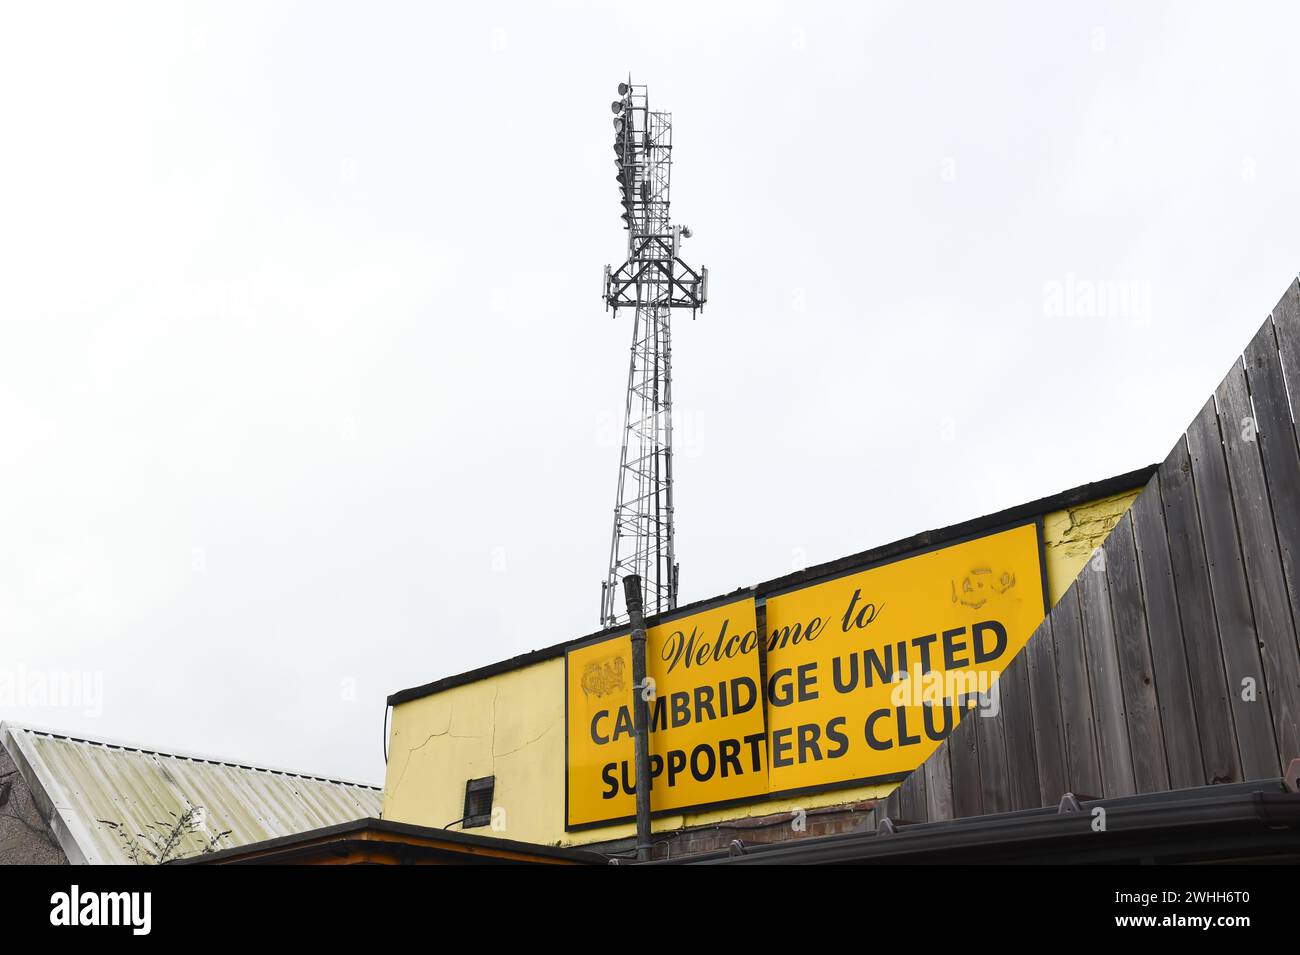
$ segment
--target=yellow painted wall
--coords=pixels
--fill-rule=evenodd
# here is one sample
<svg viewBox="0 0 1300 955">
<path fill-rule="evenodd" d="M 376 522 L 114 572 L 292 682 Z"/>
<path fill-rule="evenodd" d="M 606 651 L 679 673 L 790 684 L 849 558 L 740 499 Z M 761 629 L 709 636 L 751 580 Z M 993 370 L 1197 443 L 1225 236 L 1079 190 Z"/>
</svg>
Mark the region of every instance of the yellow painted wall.
<svg viewBox="0 0 1300 955">
<path fill-rule="evenodd" d="M 565 660 L 560 657 L 398 705 L 393 710 L 383 808 L 384 819 L 441 828 L 462 817 L 466 780 L 492 775 L 496 777 L 494 805 L 496 825 L 466 831 L 543 844 L 578 845 L 634 835 L 633 823 L 567 834 L 564 829 L 565 743 Z M 1044 519 L 1045 560 L 1050 603 L 1054 605 L 1135 498 L 1138 489 L 1049 514 Z M 851 803 L 885 796 L 896 786 L 892 783 L 754 803 L 743 806 L 655 819 L 654 830 L 665 831 L 735 819 Z"/>
<path fill-rule="evenodd" d="M 1100 499 L 1046 515 L 1044 519 L 1044 544 L 1050 605 L 1055 606 L 1094 552 L 1101 544 L 1137 496 L 1141 489 Z"/>
<path fill-rule="evenodd" d="M 561 657 L 395 706 L 392 717 L 383 811 L 386 819 L 442 828 L 461 818 L 467 779 L 496 776 L 494 807 L 504 811 L 505 830 L 494 833 L 490 826 L 468 831 L 527 841 L 554 844 L 562 840 L 564 815 L 565 718 L 565 660 Z"/>
</svg>

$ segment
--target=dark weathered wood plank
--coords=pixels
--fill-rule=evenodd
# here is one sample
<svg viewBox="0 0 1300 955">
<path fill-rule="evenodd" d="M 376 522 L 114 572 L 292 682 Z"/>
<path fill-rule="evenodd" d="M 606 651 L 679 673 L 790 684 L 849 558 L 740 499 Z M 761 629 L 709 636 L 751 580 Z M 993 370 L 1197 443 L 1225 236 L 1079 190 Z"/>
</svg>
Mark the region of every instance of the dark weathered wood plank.
<svg viewBox="0 0 1300 955">
<path fill-rule="evenodd" d="M 910 813 L 912 809 L 914 790 L 910 790 L 908 786 L 909 775 L 899 783 L 892 793 L 895 799 L 898 812 L 891 817 L 898 820 L 910 817 Z"/>
<path fill-rule="evenodd" d="M 1294 626 L 1300 639 L 1300 457 L 1276 337 L 1276 318 L 1269 334 L 1263 331 L 1252 340 L 1245 353 L 1247 380 L 1260 429 L 1259 442 Z M 1293 327 L 1300 326 L 1300 301 L 1291 301 L 1288 296 L 1280 303 L 1279 310 L 1286 306 L 1297 311 L 1289 315 L 1280 311 L 1283 320 Z"/>
<path fill-rule="evenodd" d="M 1278 776 L 1281 770 L 1256 631 L 1241 554 L 1217 412 L 1212 398 L 1193 422 L 1187 436 L 1192 461 L 1193 481 L 1205 548 L 1216 621 L 1226 673 L 1242 769 L 1248 780 Z"/>
<path fill-rule="evenodd" d="M 1300 419 L 1300 374 L 1300 281 L 1293 281 L 1272 311 L 1271 315 L 1275 328 L 1278 348 L 1287 383 L 1290 387 L 1292 420 Z"/>
<path fill-rule="evenodd" d="M 1191 689 L 1196 708 L 1206 784 L 1242 781 L 1243 777 L 1235 733 L 1233 711 L 1223 658 L 1221 653 L 1193 479 L 1190 453 L 1185 439 L 1180 439 L 1158 470 L 1165 524 Z"/>
<path fill-rule="evenodd" d="M 909 822 L 926 822 L 928 813 L 925 792 L 925 775 L 919 766 L 904 781 L 900 788 L 900 810 L 902 819 Z"/>
<path fill-rule="evenodd" d="M 981 799 L 984 813 L 1010 812 L 1012 805 L 1009 784 L 1008 762 L 1001 710 L 994 715 L 986 713 L 986 704 L 982 701 L 980 706 L 968 712 L 964 720 L 975 721 L 981 784 Z"/>
<path fill-rule="evenodd" d="M 885 800 L 884 809 L 884 816 L 892 820 L 898 820 L 902 818 L 901 807 L 901 786 L 895 788 Z"/>
<path fill-rule="evenodd" d="M 927 817 L 928 821 L 941 821 L 953 819 L 952 777 L 949 763 L 948 740 L 944 740 L 939 747 L 923 765 L 926 778 Z"/>
<path fill-rule="evenodd" d="M 954 819 L 983 814 L 981 780 L 976 738 L 976 724 L 980 719 L 967 710 L 946 741 L 951 769 L 953 810 Z"/>
<path fill-rule="evenodd" d="M 1061 698 L 1057 683 L 1057 666 L 1053 635 L 1053 615 L 1049 615 L 1029 639 L 1025 652 L 1030 688 L 1033 732 L 1038 779 L 1038 806 L 1056 805 L 1068 789 L 1066 748 L 1061 710 Z"/>
<path fill-rule="evenodd" d="M 1204 785 L 1210 781 L 1206 776 L 1199 743 L 1198 719 L 1193 699 L 1178 603 L 1175 591 L 1159 483 L 1157 474 L 1130 507 L 1147 622 L 1150 651 L 1170 785 L 1174 789 Z M 1220 694 L 1225 719 L 1227 704 Z"/>
<path fill-rule="evenodd" d="M 1052 621 L 1061 705 L 1062 724 L 1067 756 L 1067 791 L 1096 797 L 1104 794 L 1100 769 L 1079 606 L 1078 580 L 1063 595 L 1052 615 Z"/>
<path fill-rule="evenodd" d="M 1007 780 L 1010 808 L 1014 810 L 1038 808 L 1040 803 L 1034 736 L 1033 716 L 1026 647 L 1015 656 L 1002 675 L 997 685 L 1002 715 L 1000 721 L 1003 727 L 1006 742 Z"/>
<path fill-rule="evenodd" d="M 1139 575 L 1131 511 L 1122 517 L 1105 541 L 1106 574 L 1122 692 L 1126 714 L 1134 780 L 1138 793 L 1165 791 L 1170 787 L 1160 713 L 1148 632 L 1146 608 Z"/>
<path fill-rule="evenodd" d="M 899 797 L 899 819 L 910 821 L 919 821 L 917 801 L 918 794 L 916 780 L 924 777 L 917 768 L 901 783 L 896 791 Z"/>
<path fill-rule="evenodd" d="M 1118 651 L 1111 613 L 1107 570 L 1096 565 L 1099 558 L 1095 555 L 1080 573 L 1074 586 L 1078 589 L 1094 722 L 1104 795 L 1109 797 L 1135 794 L 1136 788 L 1131 749 L 1128 736 L 1127 715 L 1118 658 Z M 1104 564 L 1108 566 L 1111 558 L 1103 545 Z"/>
<path fill-rule="evenodd" d="M 1270 487 L 1274 495 L 1275 519 L 1286 518 L 1285 522 L 1279 520 L 1278 527 L 1288 584 L 1291 589 L 1293 613 L 1297 616 L 1298 645 L 1300 642 L 1300 571 L 1300 530 L 1290 522 L 1300 522 L 1300 478 L 1296 478 L 1285 463 L 1284 442 L 1273 442 L 1281 455 L 1281 460 L 1271 461 L 1266 458 L 1266 468 L 1276 468 L 1269 471 Z M 1290 392 L 1289 409 L 1292 421 L 1300 428 L 1300 416 L 1296 413 L 1300 406 L 1300 281 L 1293 281 L 1275 307 L 1271 315 L 1285 380 Z M 1299 441 L 1300 432 L 1295 432 Z"/>
<path fill-rule="evenodd" d="M 915 810 L 915 787 L 909 783 L 918 774 L 914 770 L 898 787 L 895 791 L 898 795 L 898 819 L 903 820 L 913 821 Z"/>
<path fill-rule="evenodd" d="M 925 774 L 919 769 L 913 773 L 917 801 L 916 801 L 914 821 L 925 822 L 929 820 L 928 808 L 927 785 Z"/>
<path fill-rule="evenodd" d="M 1296 635 L 1279 550 L 1273 510 L 1263 466 L 1260 443 L 1264 440 L 1248 393 L 1246 369 L 1239 361 L 1218 388 L 1216 395 L 1245 575 L 1258 637 L 1257 647 L 1268 686 L 1268 697 L 1278 749 L 1276 756 L 1280 772 L 1294 755 L 1300 754 L 1300 657 L 1296 651 Z M 1272 349 L 1274 342 L 1272 322 L 1267 319 L 1252 341 L 1254 357 L 1262 361 L 1261 349 Z M 1260 399 L 1272 397 L 1262 388 Z M 1293 440 L 1288 428 L 1286 440 Z"/>
</svg>

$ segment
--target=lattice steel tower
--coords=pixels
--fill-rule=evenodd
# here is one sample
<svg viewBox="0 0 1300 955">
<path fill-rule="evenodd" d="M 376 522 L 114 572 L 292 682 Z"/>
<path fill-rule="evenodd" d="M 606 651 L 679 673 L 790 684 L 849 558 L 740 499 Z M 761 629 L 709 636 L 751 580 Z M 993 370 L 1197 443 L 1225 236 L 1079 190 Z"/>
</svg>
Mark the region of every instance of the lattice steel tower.
<svg viewBox="0 0 1300 955">
<path fill-rule="evenodd" d="M 613 102 L 617 175 L 628 238 L 627 260 L 618 269 L 605 268 L 604 297 L 607 307 L 634 309 L 634 318 L 623 437 L 608 575 L 602 585 L 601 626 L 612 626 L 627 619 L 621 602 L 622 578 L 635 573 L 641 577 L 646 617 L 676 608 L 679 573 L 674 544 L 671 361 L 671 316 L 673 308 L 702 309 L 707 297 L 707 269 L 693 270 L 678 257 L 681 241 L 691 235 L 689 228 L 671 225 L 669 195 L 672 145 L 670 113 L 650 111 L 646 87 L 628 82 L 618 86 L 619 99 Z"/>
</svg>

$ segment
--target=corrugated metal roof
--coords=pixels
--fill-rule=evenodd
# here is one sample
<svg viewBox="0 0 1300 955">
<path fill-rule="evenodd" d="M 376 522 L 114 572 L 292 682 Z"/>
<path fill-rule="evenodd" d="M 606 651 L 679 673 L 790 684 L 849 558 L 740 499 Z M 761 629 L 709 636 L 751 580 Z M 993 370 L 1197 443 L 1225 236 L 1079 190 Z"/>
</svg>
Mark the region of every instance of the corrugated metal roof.
<svg viewBox="0 0 1300 955">
<path fill-rule="evenodd" d="M 0 723 L 0 742 L 14 759 L 71 863 L 128 864 L 132 861 L 115 822 L 128 834 L 149 833 L 148 825 L 169 824 L 190 808 L 204 807 L 206 832 L 231 832 L 219 844 L 225 849 L 381 814 L 382 793 L 379 787 L 239 764 L 199 756 L 163 753 L 119 743 L 79 739 L 9 723 Z M 197 833 L 188 837 L 189 853 L 199 850 L 202 837 Z"/>
</svg>

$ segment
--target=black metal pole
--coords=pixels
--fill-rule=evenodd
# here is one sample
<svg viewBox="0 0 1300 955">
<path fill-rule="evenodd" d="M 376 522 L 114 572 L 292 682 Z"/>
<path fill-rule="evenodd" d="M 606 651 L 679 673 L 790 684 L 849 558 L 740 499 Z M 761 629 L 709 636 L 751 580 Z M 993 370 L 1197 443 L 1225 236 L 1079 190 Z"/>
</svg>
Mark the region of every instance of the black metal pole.
<svg viewBox="0 0 1300 955">
<path fill-rule="evenodd" d="M 651 848 L 650 766 L 648 740 L 649 717 L 646 687 L 646 635 L 643 611 L 642 582 L 638 574 L 623 578 L 626 605 L 629 617 L 632 657 L 633 689 L 633 705 L 636 777 L 635 790 L 637 835 L 637 861 L 649 861 Z"/>
</svg>

